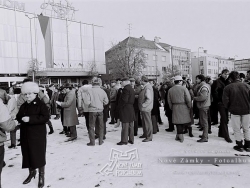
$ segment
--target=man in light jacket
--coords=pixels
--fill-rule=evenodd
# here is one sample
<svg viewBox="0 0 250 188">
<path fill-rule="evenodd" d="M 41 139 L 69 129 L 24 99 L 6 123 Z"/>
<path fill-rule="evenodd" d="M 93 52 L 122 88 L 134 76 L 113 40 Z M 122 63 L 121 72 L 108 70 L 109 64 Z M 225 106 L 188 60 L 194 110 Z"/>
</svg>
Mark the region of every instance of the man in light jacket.
<svg viewBox="0 0 250 188">
<path fill-rule="evenodd" d="M 101 84 L 101 79 L 96 77 L 95 76 L 92 80 L 92 89 L 90 90 L 89 91 L 85 101 L 84 99 L 85 106 L 86 105 L 87 105 L 89 110 L 89 136 L 90 142 L 86 144 L 88 145 L 86 146 L 94 146 L 95 144 L 95 132 L 94 130 L 96 123 L 97 120 L 99 124 L 99 135 L 98 133 L 99 139 L 99 145 L 102 145 L 103 143 L 104 126 L 103 125 L 103 113 L 104 105 L 107 105 L 109 101 L 106 92 L 102 89 L 100 88 Z"/>
<path fill-rule="evenodd" d="M 200 136 L 201 140 L 197 140 L 197 142 L 208 142 L 208 111 L 211 104 L 211 99 L 210 94 L 211 96 L 211 91 L 210 87 L 205 81 L 205 76 L 203 75 L 197 75 L 196 77 L 196 81 L 200 86 L 198 90 L 197 95 L 194 99 L 196 102 L 197 106 L 199 110 L 199 117 L 200 123 L 203 128 L 203 132 L 202 136 Z"/>
<path fill-rule="evenodd" d="M 79 113 L 84 115 L 85 119 L 85 123 L 86 123 L 87 130 L 89 130 L 89 113 L 88 106 L 84 104 L 84 100 L 85 100 L 87 96 L 88 90 L 89 90 L 93 87 L 90 85 L 88 85 L 88 81 L 87 80 L 83 80 L 82 84 L 83 84 L 78 90 L 78 109 Z"/>
<path fill-rule="evenodd" d="M 153 127 L 151 117 L 151 111 L 153 108 L 153 89 L 146 76 L 142 76 L 141 78 L 141 82 L 143 86 L 143 88 L 139 95 L 138 102 L 140 111 L 141 111 L 142 118 L 143 134 L 140 138 L 145 138 L 145 139 L 141 141 L 146 142 L 152 141 L 152 137 Z"/>
</svg>

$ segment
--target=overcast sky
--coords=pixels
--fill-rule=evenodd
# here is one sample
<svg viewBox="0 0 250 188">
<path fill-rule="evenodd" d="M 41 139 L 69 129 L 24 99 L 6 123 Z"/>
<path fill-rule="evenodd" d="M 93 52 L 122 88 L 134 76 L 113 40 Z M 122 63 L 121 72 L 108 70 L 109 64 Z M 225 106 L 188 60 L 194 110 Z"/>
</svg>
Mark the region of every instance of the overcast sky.
<svg viewBox="0 0 250 188">
<path fill-rule="evenodd" d="M 97 25 L 104 26 L 104 33 L 105 51 L 111 47 L 111 42 L 115 43 L 123 40 L 129 36 L 128 24 L 131 24 L 130 36 L 138 38 L 142 36 L 149 40 L 153 40 L 155 36 L 161 37 L 160 41 L 175 46 L 192 49 L 190 51 L 197 51 L 199 46 L 207 50 L 209 54 L 214 54 L 226 57 L 233 57 L 237 55 L 236 59 L 250 58 L 250 0 L 219 0 L 215 1 L 207 0 L 163 0 L 159 1 L 147 0 L 101 0 L 97 1 L 91 0 L 69 0 L 76 9 L 80 10 L 76 12 L 76 20 Z M 30 12 L 41 13 L 40 5 L 46 0 L 17 0 L 20 2 L 25 2 L 26 6 L 26 11 Z M 56 2 L 61 2 L 58 0 L 53 0 Z M 61 0 L 62 4 L 66 1 Z"/>
</svg>

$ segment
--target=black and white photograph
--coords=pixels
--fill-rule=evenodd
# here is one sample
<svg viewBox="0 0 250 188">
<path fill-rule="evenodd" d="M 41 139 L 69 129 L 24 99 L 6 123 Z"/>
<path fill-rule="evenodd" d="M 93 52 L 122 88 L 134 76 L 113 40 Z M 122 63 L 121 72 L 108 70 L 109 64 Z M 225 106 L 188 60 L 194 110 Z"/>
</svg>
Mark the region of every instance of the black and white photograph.
<svg viewBox="0 0 250 188">
<path fill-rule="evenodd" d="M 0 188 L 180 188 L 250 188 L 249 178 L 250 160 L 250 9 L 250 0 L 0 0 Z"/>
</svg>

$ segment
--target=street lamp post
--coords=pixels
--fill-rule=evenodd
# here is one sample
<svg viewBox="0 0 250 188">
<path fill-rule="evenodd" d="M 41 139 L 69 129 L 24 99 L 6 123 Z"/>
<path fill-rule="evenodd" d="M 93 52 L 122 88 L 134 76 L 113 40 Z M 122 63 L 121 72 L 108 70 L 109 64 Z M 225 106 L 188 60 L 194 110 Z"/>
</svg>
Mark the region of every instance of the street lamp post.
<svg viewBox="0 0 250 188">
<path fill-rule="evenodd" d="M 33 51 L 32 36 L 31 23 L 31 19 L 35 18 L 37 17 L 30 17 L 26 14 L 25 15 L 28 19 L 29 17 L 30 24 L 30 33 L 31 47 L 31 62 L 32 64 L 34 63 L 33 60 Z M 32 80 L 34 81 L 35 80 L 34 67 L 33 67 L 32 74 Z M 34 66 L 33 64 L 32 67 L 33 66 Z"/>
<path fill-rule="evenodd" d="M 200 67 L 199 54 L 199 49 L 203 49 L 203 47 L 198 47 L 198 65 L 199 75 L 200 73 Z"/>
<path fill-rule="evenodd" d="M 157 63 L 157 49 L 158 49 L 156 45 L 155 52 L 155 59 L 156 73 L 156 82 L 157 84 L 158 74 L 158 69 L 157 66 L 158 68 Z M 155 41 L 156 44 L 160 38 L 161 39 L 160 37 L 155 37 L 156 40 Z"/>
</svg>

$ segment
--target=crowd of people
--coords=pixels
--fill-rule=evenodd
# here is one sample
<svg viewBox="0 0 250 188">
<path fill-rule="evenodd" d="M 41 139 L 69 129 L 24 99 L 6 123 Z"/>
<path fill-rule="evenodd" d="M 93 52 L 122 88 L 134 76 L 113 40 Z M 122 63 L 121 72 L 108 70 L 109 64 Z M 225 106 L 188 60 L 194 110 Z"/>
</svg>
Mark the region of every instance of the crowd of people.
<svg viewBox="0 0 250 188">
<path fill-rule="evenodd" d="M 72 85 L 68 83 L 60 87 L 51 84 L 47 89 L 39 88 L 38 84 L 26 78 L 21 87 L 12 86 L 6 91 L 0 88 L 0 174 L 4 163 L 4 148 L 3 144 L 6 139 L 6 131 L 10 132 L 11 144 L 9 148 L 14 148 L 20 145 L 23 158 L 22 164 L 22 168 L 29 168 L 29 175 L 22 184 L 28 184 L 36 175 L 38 169 L 39 174 L 38 187 L 44 187 L 44 182 L 46 159 L 46 139 L 47 135 L 46 124 L 48 125 L 50 135 L 54 133 L 53 126 L 50 120 L 52 115 L 55 115 L 55 120 L 61 120 L 62 130 L 59 134 L 65 134 L 68 138 L 65 142 L 77 140 L 77 132 L 76 125 L 79 125 L 78 117 L 84 116 L 89 138 L 89 142 L 86 146 L 95 146 L 97 138 L 100 146 L 106 138 L 106 129 L 108 118 L 112 121 L 108 122 L 116 128 L 121 126 L 121 139 L 116 145 L 120 145 L 134 144 L 134 137 L 138 135 L 138 128 L 142 126 L 143 134 L 138 137 L 143 138 L 142 142 L 149 142 L 153 140 L 153 134 L 157 134 L 159 130 L 158 124 L 163 124 L 160 113 L 160 106 L 164 106 L 164 110 L 168 120 L 168 125 L 167 132 L 172 132 L 176 129 L 176 135 L 175 140 L 179 142 L 184 142 L 184 134 L 188 133 L 190 137 L 193 137 L 192 129 L 194 124 L 194 119 L 199 119 L 198 126 L 199 130 L 203 132 L 197 142 L 201 143 L 208 142 L 209 136 L 212 132 L 210 126 L 219 124 L 218 136 L 224 138 L 228 143 L 232 143 L 228 129 L 229 118 L 231 118 L 231 125 L 233 129 L 236 142 L 235 150 L 240 151 L 250 151 L 250 136 L 249 132 L 250 114 L 250 69 L 246 76 L 235 71 L 230 72 L 226 69 L 221 72 L 218 78 L 214 81 L 210 78 L 203 75 L 197 75 L 194 85 L 191 80 L 180 76 L 176 76 L 169 79 L 159 85 L 145 76 L 138 78 L 126 77 L 110 81 L 110 87 L 108 83 L 103 84 L 101 79 L 97 77 L 93 78 L 90 83 L 87 79 L 82 82 L 82 86 L 76 88 Z M 16 133 L 20 128 L 20 143 L 16 145 Z M 220 122 L 218 118 L 220 114 Z"/>
</svg>

